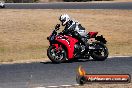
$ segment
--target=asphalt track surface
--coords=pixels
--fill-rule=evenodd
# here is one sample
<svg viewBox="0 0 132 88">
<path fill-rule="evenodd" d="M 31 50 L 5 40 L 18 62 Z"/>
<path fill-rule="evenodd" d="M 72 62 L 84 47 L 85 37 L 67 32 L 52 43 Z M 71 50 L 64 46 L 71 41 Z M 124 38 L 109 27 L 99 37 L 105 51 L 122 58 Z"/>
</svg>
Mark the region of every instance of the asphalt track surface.
<svg viewBox="0 0 132 88">
<path fill-rule="evenodd" d="M 5 3 L 5 9 L 127 9 L 131 10 L 132 8 L 132 2 L 113 2 L 115 3 L 111 2 L 106 3 L 108 2 L 100 3 L 94 3 L 90 2 L 82 3 L 78 2 L 80 3 L 69 3 L 71 2 L 67 3 L 63 3 L 59 2 L 61 3 L 23 3 L 25 4 L 17 3 Z"/>
<path fill-rule="evenodd" d="M 30 63 L 20 64 L 14 64 L 0 65 L 0 88 L 31 88 L 43 86 L 43 87 L 50 86 L 68 85 L 76 84 L 76 72 L 79 65 L 80 67 L 80 65 L 85 69 L 88 74 L 92 73 L 97 74 L 95 73 L 106 74 L 104 73 L 109 74 L 111 73 L 116 74 L 128 74 L 132 75 L 132 57 L 116 57 L 114 58 L 108 58 L 107 60 L 103 61 L 81 61 L 69 63 L 56 64 L 52 64 L 51 62 Z"/>
</svg>

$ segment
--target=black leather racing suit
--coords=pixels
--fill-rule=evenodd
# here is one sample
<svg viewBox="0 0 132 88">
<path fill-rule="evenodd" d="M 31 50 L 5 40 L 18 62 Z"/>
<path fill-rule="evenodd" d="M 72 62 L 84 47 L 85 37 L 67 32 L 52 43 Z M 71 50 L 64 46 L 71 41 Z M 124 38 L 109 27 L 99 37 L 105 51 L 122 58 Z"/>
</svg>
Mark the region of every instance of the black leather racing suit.
<svg viewBox="0 0 132 88">
<path fill-rule="evenodd" d="M 76 31 L 75 30 L 76 26 L 76 22 L 75 22 L 71 20 L 68 22 L 67 22 L 65 27 L 63 31 L 61 31 L 65 34 L 70 34 L 75 38 L 79 40 L 82 44 L 86 46 L 86 48 L 88 48 L 88 44 L 87 41 L 85 41 L 82 37 L 84 36 L 82 36 Z M 82 27 L 80 23 L 79 25 L 79 29 L 84 30 L 86 29 Z"/>
</svg>

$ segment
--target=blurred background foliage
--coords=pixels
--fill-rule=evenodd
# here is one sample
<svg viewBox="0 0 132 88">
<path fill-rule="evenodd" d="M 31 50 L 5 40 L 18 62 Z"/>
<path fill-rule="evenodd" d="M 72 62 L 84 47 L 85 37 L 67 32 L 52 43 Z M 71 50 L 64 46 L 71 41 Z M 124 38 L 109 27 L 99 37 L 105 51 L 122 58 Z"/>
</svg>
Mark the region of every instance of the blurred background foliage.
<svg viewBox="0 0 132 88">
<path fill-rule="evenodd" d="M 2 0 L 6 3 L 28 3 L 39 2 L 39 0 Z"/>
<path fill-rule="evenodd" d="M 111 0 L 63 0 L 66 2 L 81 2 L 94 1 L 113 1 Z"/>
</svg>

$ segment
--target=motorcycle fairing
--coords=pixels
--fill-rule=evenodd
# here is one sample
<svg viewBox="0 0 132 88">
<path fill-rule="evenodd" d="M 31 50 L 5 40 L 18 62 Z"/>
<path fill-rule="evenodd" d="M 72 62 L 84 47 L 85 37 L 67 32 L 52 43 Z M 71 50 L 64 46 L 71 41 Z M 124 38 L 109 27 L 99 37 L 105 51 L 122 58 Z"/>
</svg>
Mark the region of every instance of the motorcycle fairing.
<svg viewBox="0 0 132 88">
<path fill-rule="evenodd" d="M 53 44 L 56 48 L 57 52 L 59 47 L 58 45 L 59 44 Z"/>
<path fill-rule="evenodd" d="M 74 56 L 74 46 L 76 42 L 77 44 L 78 40 L 70 36 L 63 35 L 65 36 L 60 36 L 56 37 L 56 41 L 57 41 L 61 43 L 65 46 L 66 46 L 68 55 L 67 55 L 69 60 L 73 58 Z"/>
</svg>

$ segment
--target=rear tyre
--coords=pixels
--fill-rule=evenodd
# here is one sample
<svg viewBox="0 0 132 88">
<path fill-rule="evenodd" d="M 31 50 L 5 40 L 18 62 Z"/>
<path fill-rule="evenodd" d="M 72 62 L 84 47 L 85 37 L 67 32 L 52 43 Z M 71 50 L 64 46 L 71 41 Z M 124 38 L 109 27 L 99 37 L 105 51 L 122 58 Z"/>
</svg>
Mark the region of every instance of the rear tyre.
<svg viewBox="0 0 132 88">
<path fill-rule="evenodd" d="M 97 42 L 94 44 L 95 49 L 92 53 L 92 55 L 91 55 L 94 60 L 101 61 L 105 61 L 103 60 L 107 59 L 108 55 L 109 54 L 108 49 L 103 43 Z"/>
<path fill-rule="evenodd" d="M 61 63 L 66 61 L 67 55 L 65 49 L 64 50 L 63 46 L 61 50 L 56 50 L 55 46 L 49 46 L 49 48 L 47 50 L 47 55 L 52 62 L 55 63 Z"/>
</svg>

